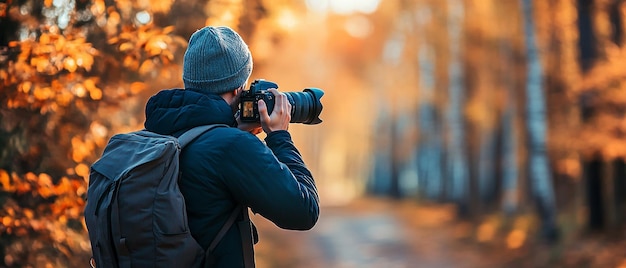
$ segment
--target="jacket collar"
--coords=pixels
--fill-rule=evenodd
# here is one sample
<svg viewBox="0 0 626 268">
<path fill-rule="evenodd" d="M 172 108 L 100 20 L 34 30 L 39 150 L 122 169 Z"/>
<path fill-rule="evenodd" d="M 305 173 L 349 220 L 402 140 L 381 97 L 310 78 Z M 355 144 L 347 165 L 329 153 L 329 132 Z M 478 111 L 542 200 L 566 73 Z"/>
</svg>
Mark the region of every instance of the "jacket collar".
<svg viewBox="0 0 626 268">
<path fill-rule="evenodd" d="M 231 126 L 236 126 L 236 122 L 231 108 L 221 96 L 213 94 L 205 94 L 190 90 L 176 89 L 169 89 L 160 91 L 149 99 L 146 105 L 146 120 L 144 124 L 146 130 L 161 134 L 165 134 L 172 135 L 200 125 L 217 124 L 225 124 Z"/>
</svg>

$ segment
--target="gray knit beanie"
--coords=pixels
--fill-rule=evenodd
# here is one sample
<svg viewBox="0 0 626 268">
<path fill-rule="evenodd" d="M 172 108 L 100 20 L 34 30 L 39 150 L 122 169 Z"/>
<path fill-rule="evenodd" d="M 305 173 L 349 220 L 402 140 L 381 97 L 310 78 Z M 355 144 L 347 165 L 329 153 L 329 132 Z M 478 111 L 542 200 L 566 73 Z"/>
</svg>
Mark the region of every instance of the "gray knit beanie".
<svg viewBox="0 0 626 268">
<path fill-rule="evenodd" d="M 208 93 L 221 94 L 235 89 L 243 85 L 249 77 L 252 71 L 253 65 L 251 54 L 248 47 L 239 34 L 234 31 L 230 28 L 223 26 L 217 27 L 207 26 L 197 31 L 191 36 L 183 61 L 183 78 L 185 89 L 194 89 L 201 92 Z"/>
</svg>

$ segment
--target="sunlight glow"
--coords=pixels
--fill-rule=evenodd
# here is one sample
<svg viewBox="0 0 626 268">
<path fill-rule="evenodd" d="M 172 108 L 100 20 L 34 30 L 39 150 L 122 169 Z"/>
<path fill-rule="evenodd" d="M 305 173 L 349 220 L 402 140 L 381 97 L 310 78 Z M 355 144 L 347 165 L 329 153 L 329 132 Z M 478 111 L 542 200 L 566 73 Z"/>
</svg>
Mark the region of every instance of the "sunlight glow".
<svg viewBox="0 0 626 268">
<path fill-rule="evenodd" d="M 353 37 L 362 38 L 367 37 L 372 31 L 373 26 L 367 17 L 360 15 L 356 16 L 351 16 L 345 23 L 344 27 L 347 33 Z"/>
<path fill-rule="evenodd" d="M 287 9 L 282 9 L 279 14 L 277 21 L 280 27 L 286 30 L 292 30 L 296 27 L 298 22 L 298 18 L 291 10 Z"/>
<path fill-rule="evenodd" d="M 328 1 L 320 0 L 306 0 L 305 2 L 308 9 L 317 12 L 326 12 L 328 8 Z"/>
<path fill-rule="evenodd" d="M 151 14 L 148 12 L 144 10 L 145 11 L 138 12 L 136 15 L 136 19 L 138 23 L 142 24 L 146 24 L 150 22 L 151 20 Z"/>
<path fill-rule="evenodd" d="M 306 0 L 306 5 L 310 10 L 320 12 L 333 12 L 338 14 L 347 15 L 353 13 L 360 13 L 369 14 L 375 11 L 378 7 L 380 0 Z"/>
</svg>

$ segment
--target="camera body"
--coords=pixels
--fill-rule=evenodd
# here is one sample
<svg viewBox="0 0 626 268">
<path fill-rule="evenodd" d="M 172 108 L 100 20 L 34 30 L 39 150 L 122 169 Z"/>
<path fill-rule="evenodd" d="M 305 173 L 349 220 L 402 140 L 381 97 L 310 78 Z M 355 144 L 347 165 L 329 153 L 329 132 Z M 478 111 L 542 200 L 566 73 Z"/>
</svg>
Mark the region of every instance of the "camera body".
<svg viewBox="0 0 626 268">
<path fill-rule="evenodd" d="M 274 88 L 278 88 L 278 86 L 275 82 L 266 81 L 262 79 L 257 79 L 250 86 L 249 90 L 245 90 L 241 93 L 240 102 L 240 118 L 242 122 L 252 122 L 259 121 L 260 117 L 258 109 L 258 101 L 263 99 L 266 104 L 269 115 L 273 111 L 275 100 L 274 95 L 267 89 Z"/>
<path fill-rule="evenodd" d="M 275 103 L 275 96 L 268 89 L 274 88 L 278 89 L 278 85 L 273 82 L 267 81 L 263 79 L 256 79 L 251 84 L 249 90 L 245 90 L 240 94 L 239 107 L 240 120 L 243 122 L 260 122 L 260 117 L 258 107 L 258 101 L 263 99 L 266 105 L 268 114 L 272 113 Z M 292 107 L 290 112 L 291 116 L 290 123 L 317 124 L 323 122 L 319 117 L 323 107 L 319 99 L 325 94 L 320 88 L 307 88 L 300 92 L 284 92 L 288 100 Z"/>
</svg>

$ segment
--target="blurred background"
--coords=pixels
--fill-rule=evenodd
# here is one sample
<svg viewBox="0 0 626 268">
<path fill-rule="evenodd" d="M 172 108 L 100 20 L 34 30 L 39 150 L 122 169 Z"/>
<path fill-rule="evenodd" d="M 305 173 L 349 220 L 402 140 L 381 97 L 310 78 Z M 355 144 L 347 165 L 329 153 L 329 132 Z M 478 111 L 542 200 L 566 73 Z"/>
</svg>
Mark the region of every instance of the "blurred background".
<svg viewBox="0 0 626 268">
<path fill-rule="evenodd" d="M 255 58 L 252 79 L 263 78 L 278 83 L 281 91 L 301 91 L 309 86 L 324 89 L 322 125 L 291 124 L 294 139 L 317 182 L 322 208 L 319 222 L 313 230 L 305 232 L 284 231 L 257 215 L 252 217 L 260 231 L 260 242 L 255 246 L 257 267 L 626 267 L 626 49 L 626 0 L 399 0 L 391 1 L 369 0 L 139 0 L 1 0 L 0 11 L 0 267 L 86 267 L 91 252 L 83 216 L 90 164 L 97 160 L 112 134 L 142 129 L 145 100 L 160 90 L 181 87 L 181 59 L 192 32 L 206 25 L 226 25 L 238 30 L 249 45 Z"/>
</svg>

